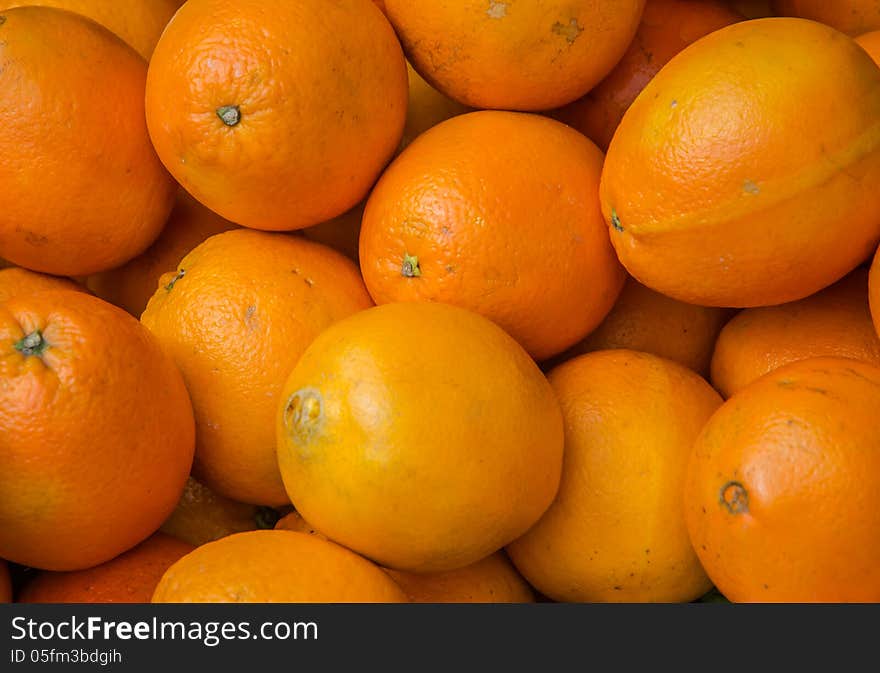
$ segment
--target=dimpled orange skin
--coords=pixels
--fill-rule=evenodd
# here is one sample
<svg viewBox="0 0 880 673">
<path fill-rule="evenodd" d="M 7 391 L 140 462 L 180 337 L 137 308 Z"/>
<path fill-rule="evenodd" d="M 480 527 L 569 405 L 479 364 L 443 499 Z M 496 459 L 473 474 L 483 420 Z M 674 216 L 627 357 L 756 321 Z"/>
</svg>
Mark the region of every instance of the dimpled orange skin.
<svg viewBox="0 0 880 673">
<path fill-rule="evenodd" d="M 390 568 L 420 572 L 437 572 L 463 567 L 487 556 L 527 530 L 550 504 L 558 486 L 562 456 L 562 417 L 551 388 L 533 361 L 511 337 L 482 316 L 445 304 L 422 302 L 384 305 L 361 312 L 328 328 L 307 348 L 282 389 L 277 417 L 278 461 L 290 499 L 304 518 L 332 539 Z"/>
<path fill-rule="evenodd" d="M 803 298 L 838 280 L 873 253 L 880 235 L 880 192 L 874 188 L 880 178 L 880 70 L 854 41 L 826 26 L 802 19 L 770 18 L 736 23 L 698 40 L 671 60 L 642 91 L 625 115 L 608 150 L 600 190 L 602 207 L 618 257 L 633 276 L 649 287 L 680 300 L 705 305 L 743 307 L 778 304 Z"/>
<path fill-rule="evenodd" d="M 708 374 L 716 339 L 725 322 L 731 317 L 729 310 L 683 303 L 651 290 L 630 277 L 613 307 L 602 323 L 585 338 L 557 357 L 550 360 L 552 366 L 587 352 L 620 348 L 647 352 L 679 363 L 701 375 Z"/>
<path fill-rule="evenodd" d="M 497 552 L 472 564 L 450 571 L 434 573 L 414 573 L 383 568 L 407 594 L 411 603 L 526 603 L 535 602 L 534 592 L 512 565 L 503 552 Z M 291 530 L 309 534 L 324 539 L 329 539 L 313 527 L 297 512 L 293 511 L 282 518 L 275 524 L 275 529 Z"/>
<path fill-rule="evenodd" d="M 708 33 L 741 20 L 744 18 L 719 0 L 648 0 L 636 34 L 623 57 L 606 77 L 583 97 L 565 107 L 551 112 L 551 116 L 572 126 L 586 135 L 605 151 L 626 110 L 642 89 L 666 62 L 688 45 Z"/>
<path fill-rule="evenodd" d="M 303 350 L 319 332 L 341 318 L 373 305 L 354 264 L 334 250 L 293 235 L 237 229 L 210 237 L 180 261 L 179 271 L 164 274 L 140 320 L 156 335 L 180 368 L 192 397 L 197 427 L 197 444 L 193 475 L 217 493 L 242 502 L 277 506 L 288 502 L 278 469 L 275 451 L 274 420 L 281 387 Z"/>
<path fill-rule="evenodd" d="M 29 294 L 49 290 L 59 290 L 86 291 L 83 287 L 69 278 L 43 274 L 16 267 L 0 268 L 0 305 L 19 294 Z"/>
<path fill-rule="evenodd" d="M 194 549 L 192 545 L 161 533 L 156 533 L 136 547 L 111 560 L 92 568 L 69 572 L 41 571 L 20 590 L 17 603 L 149 603 L 156 586 L 165 571 L 176 561 Z"/>
<path fill-rule="evenodd" d="M 880 30 L 876 30 L 857 36 L 855 40 L 871 57 L 880 66 Z"/>
<path fill-rule="evenodd" d="M 156 291 L 161 275 L 176 268 L 182 258 L 200 243 L 211 236 L 238 227 L 204 207 L 183 190 L 179 190 L 174 208 L 159 238 L 143 253 L 120 267 L 90 276 L 87 280 L 87 286 L 98 296 L 124 309 L 135 317 L 140 317 L 150 298 Z"/>
<path fill-rule="evenodd" d="M 130 48 L 104 28 L 74 13 L 41 7 L 21 7 L 2 12 L 0 23 L 0 115 L 4 120 L 0 143 L 0 178 L 6 197 L 0 219 L 0 256 L 22 267 L 58 275 L 83 275 L 116 266 L 141 253 L 158 235 L 172 206 L 174 184 L 156 156 L 146 131 L 143 112 L 146 63 Z"/>
<path fill-rule="evenodd" d="M 0 603 L 8 603 L 12 602 L 13 593 L 12 590 L 12 585 L 7 563 L 0 559 Z"/>
<path fill-rule="evenodd" d="M 202 203 L 229 220 L 249 227 L 267 230 L 295 230 L 323 222 L 349 210 L 362 200 L 399 144 L 406 114 L 407 86 L 405 59 L 390 24 L 370 0 L 301 0 L 190 0 L 179 10 L 163 34 L 151 60 L 146 93 L 146 113 L 150 134 L 159 156 L 178 181 Z"/>
<path fill-rule="evenodd" d="M 503 327 L 537 360 L 546 358 L 572 345 L 596 327 L 610 310 L 626 278 L 610 244 L 597 199 L 603 154 L 592 142 L 566 125 L 541 116 L 515 112 L 479 111 L 452 118 L 422 134 L 387 168 L 367 201 L 360 237 L 360 265 L 367 286 L 376 303 L 424 300 L 446 302 L 480 313 Z M 417 259 L 418 270 L 405 268 L 411 258 Z"/>
<path fill-rule="evenodd" d="M 283 530 L 238 533 L 201 546 L 171 566 L 159 582 L 151 601 L 156 603 L 408 603 L 406 596 L 388 575 L 372 563 L 340 545 L 302 533 Z"/>
<path fill-rule="evenodd" d="M 694 446 L 685 493 L 686 514 L 690 537 L 706 571 L 722 594 L 733 602 L 877 602 L 880 598 L 880 511 L 876 506 L 876 495 L 880 486 L 880 440 L 876 432 L 877 409 L 880 404 L 880 367 L 844 358 L 816 358 L 789 364 L 766 375 L 734 395 L 712 417 Z"/>
<path fill-rule="evenodd" d="M 137 321 L 120 309 L 83 292 L 54 290 L 12 298 L 0 308 L 0 430 L 4 450 L 0 454 L 0 556 L 22 564 L 49 570 L 75 570 L 97 565 L 138 544 L 159 527 L 178 501 L 192 463 L 194 440 L 193 411 L 180 374 L 155 340 Z"/>
<path fill-rule="evenodd" d="M 71 11 L 86 17 L 104 26 L 134 48 L 144 59 L 149 60 L 153 50 L 165 26 L 182 3 L 177 0 L 125 0 L 125 2 L 109 2 L 105 0 L 0 0 L 0 12 L 12 7 L 37 5 Z"/>
<path fill-rule="evenodd" d="M 679 365 L 652 355 L 624 350 L 608 350 L 580 356 L 553 370 L 548 376 L 564 412 L 566 438 L 562 479 L 555 502 L 536 525 L 506 548 L 516 567 L 536 590 L 560 602 L 687 602 L 705 594 L 711 586 L 691 546 L 683 516 L 681 495 L 691 448 L 704 423 L 723 401 L 701 377 Z"/>
<path fill-rule="evenodd" d="M 830 2 L 826 0 L 773 0 L 771 4 L 776 14 L 780 16 L 795 16 L 820 22 L 833 27 L 850 35 L 857 35 L 880 28 L 880 4 L 875 0 L 834 0 Z"/>
<path fill-rule="evenodd" d="M 766 373 L 791 362 L 821 356 L 846 357 L 866 361 L 880 366 L 880 343 L 871 318 L 868 300 L 868 270 L 860 268 L 829 288 L 802 300 L 777 306 L 748 309 L 741 312 L 724 327 L 717 341 L 712 361 L 711 383 L 726 399 Z"/>
<path fill-rule="evenodd" d="M 441 0 L 385 0 L 386 14 L 393 25 L 414 68 L 433 86 L 451 98 L 472 107 L 517 110 L 543 110 L 563 105 L 581 96 L 603 78 L 623 55 L 635 33 L 645 0 L 619 0 L 615 2 L 597 2 L 593 0 L 549 0 L 542 2 L 475 0 L 448 2 Z"/>
<path fill-rule="evenodd" d="M 161 531 L 195 546 L 199 546 L 206 543 L 234 533 L 271 527 L 277 520 L 278 516 L 273 509 L 238 502 L 220 495 L 212 491 L 205 485 L 190 477 L 187 482 L 178 505 L 161 527 Z"/>
</svg>

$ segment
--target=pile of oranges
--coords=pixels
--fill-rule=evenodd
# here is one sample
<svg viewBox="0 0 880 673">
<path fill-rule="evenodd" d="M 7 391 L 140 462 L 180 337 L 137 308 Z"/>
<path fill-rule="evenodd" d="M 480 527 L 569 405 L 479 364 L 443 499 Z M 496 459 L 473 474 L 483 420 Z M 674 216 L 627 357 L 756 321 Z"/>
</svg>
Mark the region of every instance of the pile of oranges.
<svg viewBox="0 0 880 673">
<path fill-rule="evenodd" d="M 869 269 L 880 242 L 880 16 L 877 2 L 670 0 L 418 0 L 129 0 L 0 0 L 0 491 L 0 600 L 28 602 L 689 602 L 716 594 L 737 602 L 880 602 L 880 337 L 880 270 Z"/>
</svg>

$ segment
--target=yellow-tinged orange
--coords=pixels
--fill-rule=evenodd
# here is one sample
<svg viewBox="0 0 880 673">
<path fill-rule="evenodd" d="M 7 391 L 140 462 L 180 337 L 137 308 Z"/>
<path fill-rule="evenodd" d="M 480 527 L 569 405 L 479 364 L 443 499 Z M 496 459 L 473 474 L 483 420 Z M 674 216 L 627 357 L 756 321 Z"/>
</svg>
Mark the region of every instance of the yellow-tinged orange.
<svg viewBox="0 0 880 673">
<path fill-rule="evenodd" d="M 171 209 L 176 188 L 150 143 L 144 116 L 144 90 L 148 64 L 109 30 L 77 14 L 46 7 L 17 7 L 0 13 L 0 118 L 4 119 L 0 139 L 0 179 L 4 196 L 0 219 L 0 256 L 19 266 L 56 275 L 85 275 L 117 266 L 140 254 L 157 237 Z"/>
<path fill-rule="evenodd" d="M 71 11 L 84 16 L 102 25 L 118 36 L 137 51 L 144 59 L 149 60 L 153 50 L 165 26 L 182 3 L 178 0 L 84 0 L 0 0 L 0 12 L 13 7 L 38 5 Z"/>
<path fill-rule="evenodd" d="M 767 18 L 737 23 L 703 37 L 673 58 L 650 82 L 627 111 L 609 147 L 601 182 L 602 207 L 617 254 L 629 272 L 645 285 L 680 300 L 706 305 L 745 307 L 776 304 L 801 299 L 833 283 L 869 257 L 880 236 L 880 116 L 880 70 L 862 48 L 844 34 L 816 22 L 791 18 Z"/>
<path fill-rule="evenodd" d="M 646 352 L 680 363 L 703 376 L 708 374 L 716 338 L 731 312 L 724 309 L 687 304 L 653 291 L 630 277 L 613 307 L 601 324 L 586 337 L 556 358 L 551 359 L 550 364 L 556 364 L 581 354 L 600 350 L 622 348 Z"/>
<path fill-rule="evenodd" d="M 406 63 L 401 48 L 387 19 L 370 0 L 189 0 L 177 13 L 164 32 L 150 62 L 146 91 L 146 114 L 150 135 L 161 159 L 181 185 L 212 210 L 241 225 L 264 230 L 294 230 L 320 223 L 346 212 L 362 200 L 398 146 L 404 126 L 407 101 Z"/>
<path fill-rule="evenodd" d="M 87 286 L 98 296 L 124 309 L 136 317 L 140 317 L 150 298 L 156 291 L 161 275 L 177 268 L 181 259 L 195 247 L 209 237 L 237 226 L 204 207 L 184 191 L 179 189 L 174 208 L 161 234 L 147 250 L 122 266 L 90 276 L 87 280 Z"/>
<path fill-rule="evenodd" d="M 694 446 L 684 495 L 687 523 L 692 542 L 708 575 L 724 596 L 735 602 L 880 602 L 880 509 L 875 505 L 880 487 L 880 436 L 877 432 L 877 411 L 880 406 L 880 367 L 846 358 L 814 358 L 795 362 L 771 372 L 736 393 L 711 417 Z"/>
<path fill-rule="evenodd" d="M 83 287 L 71 279 L 66 277 L 52 276 L 17 267 L 12 266 L 0 269 L 0 304 L 20 294 L 28 294 L 48 290 L 61 290 L 86 291 Z"/>
<path fill-rule="evenodd" d="M 597 197 L 603 155 L 595 144 L 566 125 L 539 115 L 501 111 L 477 111 L 449 119 L 419 136 L 385 171 L 367 201 L 360 236 L 360 266 L 368 289 L 376 303 L 425 300 L 449 303 L 480 313 L 506 329 L 535 359 L 545 359 L 574 344 L 602 321 L 620 292 L 626 276 L 610 244 Z"/>
<path fill-rule="evenodd" d="M 335 543 L 302 533 L 281 530 L 238 533 L 203 545 L 181 559 L 168 569 L 156 588 L 152 601 L 158 603 L 393 603 L 407 602 L 405 594 L 386 573 L 369 561 Z"/>
<path fill-rule="evenodd" d="M 550 385 L 526 352 L 498 326 L 477 314 L 445 304 L 424 302 L 389 304 L 362 311 L 329 327 L 308 346 L 282 389 L 277 416 L 278 462 L 291 501 L 303 517 L 328 537 L 390 568 L 433 573 L 463 567 L 486 557 L 526 531 L 548 507 L 558 487 L 562 457 L 562 418 Z"/>
<path fill-rule="evenodd" d="M 461 0 L 453 3 L 443 0 L 385 0 L 385 9 L 412 64 L 427 81 L 449 97 L 473 107 L 519 110 L 541 110 L 563 105 L 581 96 L 604 77 L 621 57 L 632 39 L 644 6 L 644 0 L 622 0 L 613 3 L 590 0 L 545 0 L 541 2 L 524 2 L 512 0 Z"/>
<path fill-rule="evenodd" d="M 712 359 L 711 380 L 714 387 L 725 397 L 729 397 L 766 373 L 791 362 L 821 356 L 848 357 L 880 365 L 880 341 L 871 318 L 868 299 L 868 270 L 860 268 L 829 288 L 802 300 L 776 306 L 745 309 L 724 326 L 718 338 Z"/>
<path fill-rule="evenodd" d="M 194 439 L 193 411 L 181 375 L 154 337 L 127 313 L 87 293 L 62 290 L 19 295 L 0 306 L 0 480 L 0 557 L 22 564 L 49 570 L 78 570 L 102 563 L 139 543 L 155 531 L 176 506 L 192 464 Z"/>
<path fill-rule="evenodd" d="M 565 450 L 561 484 L 554 503 L 536 525 L 506 548 L 513 562 L 533 587 L 547 596 L 560 601 L 589 602 L 687 602 L 704 594 L 712 587 L 690 543 L 684 517 L 682 495 L 691 448 L 705 423 L 723 400 L 701 377 L 680 365 L 652 355 L 624 350 L 608 350 L 580 356 L 556 368 L 548 375 L 562 407 L 565 424 Z"/>
<path fill-rule="evenodd" d="M 164 274 L 140 321 L 154 333 L 180 368 L 193 401 L 197 427 L 194 476 L 218 493 L 238 501 L 273 506 L 289 502 L 278 469 L 275 447 L 275 414 L 282 385 L 305 348 L 319 332 L 337 320 L 373 305 L 355 265 L 340 253 L 296 235 L 237 229 L 209 237 L 181 260 L 177 271 Z"/>
</svg>

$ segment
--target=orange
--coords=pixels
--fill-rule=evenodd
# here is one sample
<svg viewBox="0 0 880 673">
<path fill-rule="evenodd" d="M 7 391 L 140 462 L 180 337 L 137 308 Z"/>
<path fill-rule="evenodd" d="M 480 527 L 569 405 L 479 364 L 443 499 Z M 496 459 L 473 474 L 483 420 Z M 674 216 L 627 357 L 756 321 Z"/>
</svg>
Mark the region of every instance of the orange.
<svg viewBox="0 0 880 673">
<path fill-rule="evenodd" d="M 880 602 L 880 512 L 875 503 L 880 484 L 880 438 L 876 432 L 877 410 L 880 405 L 880 367 L 845 358 L 812 358 L 780 367 L 738 392 L 712 416 L 694 447 L 685 494 L 686 515 L 690 536 L 706 572 L 725 597 L 734 602 Z"/>
<path fill-rule="evenodd" d="M 401 142 L 401 149 L 405 148 L 420 134 L 447 119 L 471 111 L 470 107 L 464 105 L 442 94 L 422 78 L 416 70 L 407 62 L 409 90 L 406 121 Z"/>
<path fill-rule="evenodd" d="M 608 350 L 580 356 L 553 370 L 548 376 L 562 407 L 565 424 L 565 450 L 561 484 L 554 503 L 535 526 L 506 548 L 513 562 L 530 584 L 547 596 L 562 602 L 686 602 L 705 594 L 712 587 L 690 545 L 682 508 L 682 492 L 691 448 L 702 427 L 722 401 L 708 383 L 687 368 L 652 355 L 624 350 Z"/>
<path fill-rule="evenodd" d="M 748 19 L 763 18 L 774 16 L 774 12 L 771 4 L 771 0 L 726 0 L 732 9 Z"/>
<path fill-rule="evenodd" d="M 167 520 L 161 526 L 161 531 L 195 546 L 201 545 L 219 538 L 235 533 L 258 529 L 272 528 L 280 516 L 274 509 L 237 502 L 213 492 L 206 486 L 191 477 L 187 482 L 178 505 Z"/>
<path fill-rule="evenodd" d="M 764 374 L 791 362 L 819 356 L 848 357 L 880 365 L 880 343 L 871 318 L 868 300 L 868 272 L 864 269 L 858 269 L 838 283 L 810 297 L 784 305 L 747 309 L 741 312 L 724 327 L 717 341 L 712 361 L 712 384 L 725 397 L 729 397 Z"/>
<path fill-rule="evenodd" d="M 584 339 L 550 362 L 556 364 L 581 354 L 599 350 L 622 348 L 646 352 L 677 362 L 702 375 L 708 374 L 715 342 L 720 330 L 730 316 L 730 311 L 684 303 L 651 290 L 630 277 L 613 307 L 601 324 Z"/>
<path fill-rule="evenodd" d="M 591 141 L 565 125 L 542 116 L 514 112 L 480 111 L 451 118 L 418 137 L 386 170 L 367 201 L 360 237 L 360 264 L 366 285 L 376 303 L 425 300 L 454 304 L 484 315 L 508 331 L 534 357 L 542 360 L 569 347 L 595 328 L 610 310 L 626 278 L 609 242 L 597 197 L 603 154 Z"/>
<path fill-rule="evenodd" d="M 703 37 L 672 59 L 650 82 L 627 111 L 609 147 L 602 176 L 601 201 L 616 252 L 628 271 L 645 285 L 679 300 L 706 305 L 744 307 L 776 304 L 801 299 L 833 283 L 868 258 L 880 239 L 880 192 L 873 187 L 880 179 L 880 70 L 856 43 L 832 28 L 803 19 L 769 18 L 736 23 Z"/>
<path fill-rule="evenodd" d="M 27 583 L 18 595 L 18 602 L 25 603 L 149 603 L 156 586 L 165 571 L 176 561 L 194 549 L 194 546 L 161 533 L 156 533 L 139 545 L 109 561 L 89 569 L 67 572 L 41 571 Z"/>
<path fill-rule="evenodd" d="M 57 8 L 74 12 L 90 19 L 102 25 L 118 36 L 137 51 L 144 59 L 149 60 L 153 50 L 165 26 L 182 3 L 177 0 L 125 0 L 125 2 L 109 2 L 105 0 L 0 0 L 0 12 L 13 7 L 35 5 Z"/>
<path fill-rule="evenodd" d="M 227 219 L 249 227 L 270 230 L 294 230 L 323 222 L 347 211 L 363 199 L 399 144 L 406 114 L 407 86 L 405 59 L 389 22 L 370 0 L 298 0 L 188 0 L 164 31 L 150 63 L 146 94 L 147 125 L 158 154 L 176 179 L 198 200 Z"/>
<path fill-rule="evenodd" d="M 8 603 L 12 602 L 13 595 L 11 578 L 9 572 L 8 566 L 6 562 L 0 559 L 0 603 Z"/>
<path fill-rule="evenodd" d="M 104 28 L 76 14 L 42 7 L 21 7 L 0 13 L 0 115 L 5 120 L 0 138 L 0 177 L 5 197 L 0 220 L 0 256 L 22 267 L 59 275 L 84 275 L 116 266 L 139 254 L 157 237 L 171 209 L 175 186 L 156 156 L 148 136 L 143 113 L 146 64 L 137 54 Z"/>
<path fill-rule="evenodd" d="M 416 573 L 384 569 L 408 595 L 410 602 L 419 603 L 521 603 L 536 602 L 533 591 L 512 565 L 503 552 L 496 552 L 472 564 L 449 571 L 433 573 Z M 324 539 L 328 539 L 305 521 L 299 513 L 294 511 L 280 519 L 276 524 L 275 529 L 291 530 L 309 534 Z"/>
<path fill-rule="evenodd" d="M 330 538 L 387 567 L 418 572 L 437 572 L 466 566 L 489 555 L 526 531 L 549 505 L 557 489 L 562 459 L 562 418 L 551 387 L 527 353 L 503 330 L 479 315 L 444 303 L 394 303 L 362 311 L 324 330 L 305 351 L 282 388 L 277 418 L 278 460 L 285 486 L 296 511 Z"/>
<path fill-rule="evenodd" d="M 283 383 L 306 346 L 324 327 L 372 304 L 355 265 L 338 252 L 296 236 L 237 229 L 208 238 L 180 261 L 177 271 L 164 274 L 140 320 L 158 338 L 182 372 L 193 401 L 197 428 L 193 476 L 217 493 L 242 502 L 265 505 L 282 505 L 288 501 L 277 465 L 274 429 L 275 412 Z"/>
<path fill-rule="evenodd" d="M 607 149 L 616 128 L 630 104 L 664 64 L 685 47 L 701 37 L 724 26 L 740 21 L 744 18 L 719 0 L 648 0 L 637 31 L 625 54 L 607 76 L 583 97 L 565 107 L 551 112 L 553 117 L 574 127 L 589 137 L 602 149 Z"/>
<path fill-rule="evenodd" d="M 794 16 L 821 22 L 833 27 L 850 35 L 857 35 L 880 28 L 880 4 L 874 0 L 834 0 L 830 2 L 826 0 L 773 0 L 771 4 L 776 14 L 783 16 Z"/>
<path fill-rule="evenodd" d="M 83 287 L 71 279 L 65 277 L 51 276 L 16 267 L 0 268 L 0 305 L 16 296 L 49 290 L 62 290 L 85 291 Z"/>
<path fill-rule="evenodd" d="M 90 276 L 87 280 L 87 286 L 98 296 L 124 309 L 138 318 L 157 289 L 160 276 L 164 273 L 177 268 L 181 259 L 197 245 L 212 235 L 231 229 L 237 226 L 202 206 L 183 190 L 179 190 L 174 208 L 160 236 L 145 252 L 120 267 Z"/>
<path fill-rule="evenodd" d="M 880 30 L 876 30 L 857 36 L 855 40 L 871 57 L 880 66 Z"/>
<path fill-rule="evenodd" d="M 467 0 L 456 2 L 440 0 L 385 0 L 386 14 L 394 26 L 409 59 L 417 71 L 436 88 L 451 98 L 473 107 L 524 110 L 548 109 L 565 104 L 581 96 L 603 78 L 621 57 L 634 36 L 645 0 L 622 0 L 611 4 L 586 0 L 547 0 L 543 2 L 518 2 L 514 0 Z"/>
<path fill-rule="evenodd" d="M 387 574 L 365 559 L 337 544 L 305 534 L 290 531 L 274 530 L 239 533 L 201 546 L 171 566 L 159 582 L 152 599 L 154 603 L 210 603 L 219 602 L 250 603 L 390 603 L 407 602 L 406 596 Z"/>
<path fill-rule="evenodd" d="M 136 545 L 157 529 L 178 501 L 191 466 L 194 441 L 193 411 L 180 374 L 155 340 L 135 319 L 116 307 L 83 292 L 52 290 L 13 298 L 0 307 L 0 477 L 0 556 L 21 564 L 49 570 L 76 570 L 97 565 Z"/>
</svg>

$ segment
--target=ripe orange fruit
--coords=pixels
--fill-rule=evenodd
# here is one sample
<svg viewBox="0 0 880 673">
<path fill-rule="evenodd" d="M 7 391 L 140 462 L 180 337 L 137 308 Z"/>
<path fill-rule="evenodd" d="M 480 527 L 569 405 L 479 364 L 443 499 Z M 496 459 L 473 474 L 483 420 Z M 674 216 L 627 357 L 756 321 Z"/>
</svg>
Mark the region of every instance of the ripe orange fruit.
<svg viewBox="0 0 880 673">
<path fill-rule="evenodd" d="M 617 254 L 630 273 L 647 286 L 683 301 L 707 305 L 743 307 L 776 304 L 801 299 L 836 281 L 867 258 L 880 241 L 880 192 L 872 187 L 880 178 L 880 70 L 856 43 L 832 28 L 803 19 L 765 18 L 734 24 L 705 36 L 677 55 L 652 79 L 626 113 L 608 149 L 601 184 L 602 206 Z"/>
<path fill-rule="evenodd" d="M 341 0 L 331 3 L 320 0 L 190 0 L 179 10 L 163 34 L 150 62 L 146 96 L 147 123 L 159 156 L 177 180 L 202 203 L 233 222 L 258 229 L 293 230 L 323 222 L 349 210 L 362 200 L 399 144 L 406 114 L 407 85 L 405 59 L 390 24 L 370 0 Z"/>
<path fill-rule="evenodd" d="M 0 219 L 0 255 L 15 264 L 56 275 L 84 275 L 116 266 L 139 254 L 156 238 L 171 209 L 175 185 L 158 160 L 147 135 L 143 112 L 146 63 L 120 40 L 100 26 L 76 14 L 43 7 L 21 7 L 2 12 L 0 20 L 0 112 L 4 120 L 0 143 L 0 179 L 6 196 Z"/>
<path fill-rule="evenodd" d="M 27 566 L 52 570 L 76 570 L 102 563 L 139 543 L 158 528 L 178 501 L 192 461 L 194 440 L 192 409 L 181 375 L 153 337 L 127 313 L 87 293 L 53 290 L 11 298 L 0 309 L 0 498 L 0 556 Z"/>
<path fill-rule="evenodd" d="M 533 591 L 512 565 L 504 553 L 500 551 L 490 555 L 472 564 L 449 571 L 432 573 L 415 573 L 383 568 L 407 594 L 410 602 L 419 603 L 519 603 L 536 602 Z M 316 536 L 322 539 L 329 539 L 313 527 L 297 512 L 293 511 L 282 518 L 275 525 L 275 529 L 290 530 Z"/>
<path fill-rule="evenodd" d="M 196 547 L 161 533 L 156 533 L 139 545 L 109 561 L 91 568 L 68 572 L 41 571 L 24 586 L 18 597 L 18 602 L 25 603 L 149 603 L 158 582 L 164 573 L 172 564 Z"/>
<path fill-rule="evenodd" d="M 184 191 L 179 189 L 174 208 L 160 236 L 145 252 L 120 267 L 90 276 L 87 280 L 87 286 L 98 296 L 124 309 L 137 318 L 141 315 L 150 297 L 156 292 L 161 274 L 177 268 L 181 259 L 197 245 L 211 236 L 233 228 L 237 226 L 204 207 Z"/>
<path fill-rule="evenodd" d="M 625 54 L 606 77 L 583 97 L 564 107 L 551 112 L 551 116 L 572 126 L 586 135 L 604 150 L 608 147 L 615 130 L 627 109 L 642 89 L 671 58 L 697 39 L 715 30 L 744 19 L 720 0 L 647 0 L 638 29 Z"/>
<path fill-rule="evenodd" d="M 876 30 L 857 36 L 855 40 L 869 55 L 880 66 L 880 30 Z"/>
<path fill-rule="evenodd" d="M 800 17 L 824 23 L 850 35 L 858 35 L 873 30 L 880 29 L 880 4 L 874 0 L 835 0 L 831 2 L 827 0 L 773 0 L 771 4 L 777 15 Z"/>
<path fill-rule="evenodd" d="M 0 559 L 0 603 L 8 603 L 12 602 L 13 597 L 11 577 L 10 576 L 7 563 Z"/>
<path fill-rule="evenodd" d="M 74 12 L 95 21 L 114 33 L 132 47 L 145 59 L 149 60 L 153 50 L 164 28 L 181 4 L 178 0 L 127 0 L 123 2 L 109 2 L 105 0 L 0 0 L 0 12 L 12 7 L 36 5 L 57 8 Z"/>
<path fill-rule="evenodd" d="M 288 494 L 302 516 L 330 538 L 390 568 L 432 573 L 462 567 L 489 555 L 528 529 L 550 504 L 558 486 L 562 455 L 562 424 L 559 408 L 549 384 L 525 351 L 499 327 L 478 315 L 444 303 L 388 304 L 360 312 L 324 330 L 305 351 L 283 387 L 277 419 L 278 461 Z"/>
<path fill-rule="evenodd" d="M 557 364 L 587 352 L 620 348 L 646 352 L 677 362 L 702 375 L 708 374 L 715 342 L 720 330 L 730 316 L 730 311 L 713 307 L 704 307 L 678 301 L 654 291 L 630 277 L 613 307 L 601 324 L 586 337 L 550 363 Z"/>
<path fill-rule="evenodd" d="M 372 304 L 355 265 L 338 252 L 296 236 L 237 229 L 210 237 L 182 259 L 177 271 L 164 274 L 141 319 L 157 337 L 180 368 L 193 401 L 197 428 L 194 476 L 217 493 L 242 502 L 266 505 L 281 505 L 289 502 L 277 466 L 274 429 L 278 396 L 284 382 L 303 350 L 321 330 L 338 320 Z"/>
<path fill-rule="evenodd" d="M 565 444 L 562 479 L 556 499 L 538 523 L 506 548 L 513 562 L 529 582 L 546 596 L 560 601 L 647 602 L 679 602 L 695 600 L 712 587 L 691 546 L 683 515 L 681 495 L 691 448 L 702 427 L 722 401 L 708 383 L 687 368 L 652 355 L 624 350 L 609 350 L 580 356 L 553 370 L 548 376 L 562 406 L 565 425 Z"/>
<path fill-rule="evenodd" d="M 69 278 L 43 274 L 16 267 L 0 268 L 0 305 L 15 296 L 50 290 L 61 290 L 86 291 L 83 287 Z"/>
<path fill-rule="evenodd" d="M 213 492 L 205 485 L 190 477 L 187 482 L 178 505 L 167 520 L 161 525 L 161 531 L 197 547 L 230 534 L 252 530 L 272 528 L 280 516 L 274 509 L 237 502 Z"/>
<path fill-rule="evenodd" d="M 877 602 L 880 598 L 880 511 L 876 506 L 876 495 L 880 487 L 880 438 L 876 432 L 877 410 L 880 405 L 880 367 L 845 358 L 813 358 L 782 366 L 738 392 L 712 416 L 696 443 L 691 460 L 685 498 L 687 522 L 693 544 L 706 571 L 723 595 L 735 602 Z"/>
<path fill-rule="evenodd" d="M 499 0 L 456 2 L 437 0 L 385 0 L 386 14 L 394 26 L 411 63 L 427 81 L 448 96 L 472 107 L 523 110 L 549 109 L 565 104 L 581 96 L 603 78 L 622 56 L 634 36 L 645 0 L 625 0 L 614 3 L 600 3 L 583 0 L 550 0 L 538 3 Z"/>
<path fill-rule="evenodd" d="M 712 384 L 725 397 L 729 397 L 764 374 L 791 362 L 819 356 L 848 357 L 880 365 L 880 343 L 871 318 L 868 300 L 868 272 L 864 269 L 858 269 L 838 283 L 810 297 L 784 305 L 747 309 L 741 312 L 724 327 L 717 341 L 712 362 Z"/>
<path fill-rule="evenodd" d="M 252 603 L 388 603 L 407 602 L 405 594 L 386 573 L 365 559 L 337 544 L 302 533 L 275 530 L 238 533 L 201 546 L 171 566 L 159 582 L 152 599 L 154 603 L 213 603 L 217 602 Z"/>
<path fill-rule="evenodd" d="M 595 328 L 610 310 L 626 277 L 612 250 L 597 198 L 603 155 L 592 142 L 565 125 L 542 116 L 511 112 L 479 111 L 449 119 L 418 137 L 387 169 L 368 199 L 361 230 L 359 263 L 367 286 L 376 303 L 427 300 L 454 304 L 489 317 L 516 338 L 534 358 L 544 359 L 569 347 Z"/>
<path fill-rule="evenodd" d="M 535 595 L 531 588 L 507 558 L 502 550 L 464 567 L 440 573 L 414 573 L 388 569 L 388 573 L 403 590 L 413 603 L 535 603 Z"/>
</svg>

